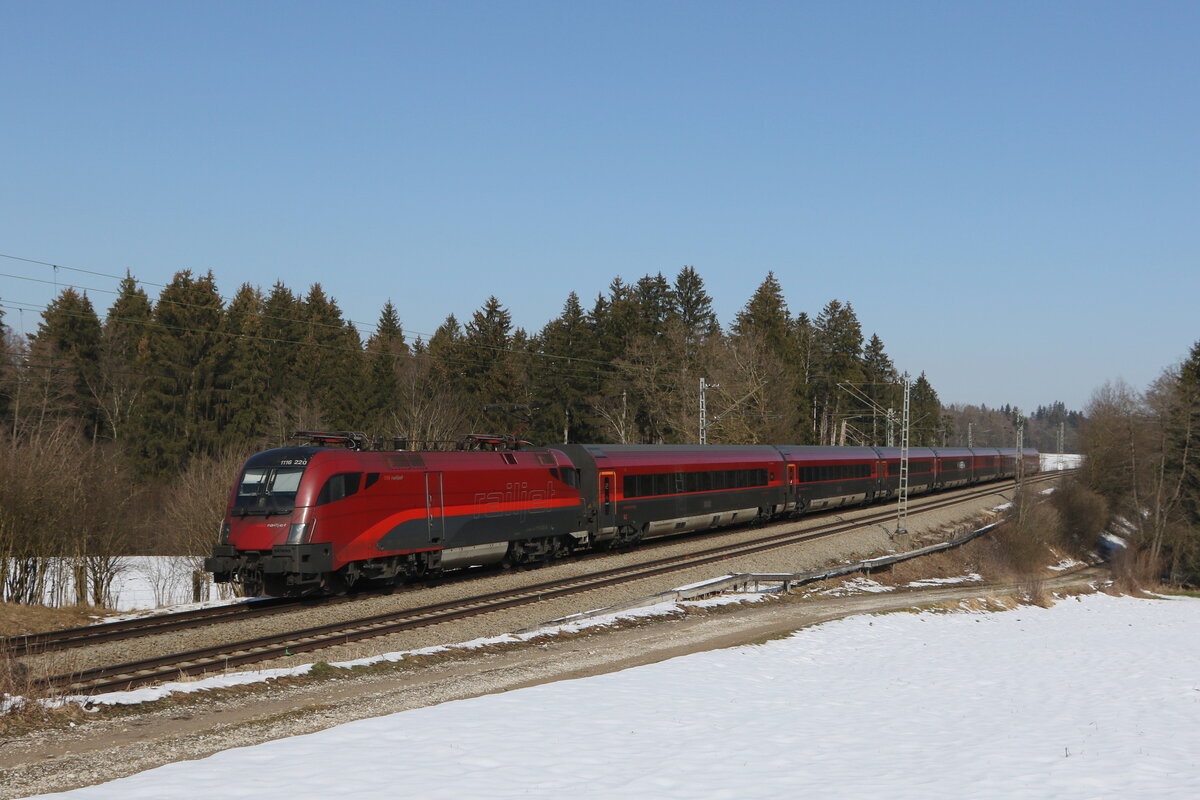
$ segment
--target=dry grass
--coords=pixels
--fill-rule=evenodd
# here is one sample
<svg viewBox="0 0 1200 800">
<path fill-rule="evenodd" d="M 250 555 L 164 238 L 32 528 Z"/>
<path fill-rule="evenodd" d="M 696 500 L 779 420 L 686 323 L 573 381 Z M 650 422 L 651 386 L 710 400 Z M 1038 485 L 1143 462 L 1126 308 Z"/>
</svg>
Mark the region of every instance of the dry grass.
<svg viewBox="0 0 1200 800">
<path fill-rule="evenodd" d="M 956 577 L 977 572 L 987 583 L 1014 582 L 1021 587 L 1017 598 L 990 598 L 977 610 L 1000 610 L 1020 604 L 1032 604 L 1047 608 L 1053 605 L 1054 597 L 1047 587 L 1047 580 L 1059 574 L 1048 569 L 1063 559 L 1065 553 L 1075 553 L 1078 538 L 1067 534 L 1062 528 L 1060 513 L 1055 507 L 1034 495 L 1018 502 L 1003 525 L 992 533 L 973 540 L 962 546 L 896 564 L 892 567 L 871 573 L 870 578 L 883 585 L 900 587 L 922 579 Z M 978 528 L 980 523 L 976 520 L 969 522 L 965 529 Z M 965 606 L 956 602 L 949 605 L 960 611 Z M 1076 517 L 1090 516 L 1079 512 Z"/>
<path fill-rule="evenodd" d="M 54 699 L 56 695 L 53 689 L 37 681 L 36 676 L 19 661 L 0 650 L 0 704 L 5 710 L 0 715 L 0 734 L 11 735 L 58 722 L 64 723 L 81 718 L 83 712 L 74 703 L 58 707 L 44 705 L 41 701 Z"/>
<path fill-rule="evenodd" d="M 1145 595 L 1145 587 L 1158 588 L 1161 571 L 1148 552 L 1140 550 L 1123 549 L 1116 552 L 1111 562 L 1113 581 L 1112 589 L 1115 593 L 1141 596 Z"/>
<path fill-rule="evenodd" d="M 1057 509 L 1061 517 L 1063 542 L 1077 558 L 1091 551 L 1110 520 L 1109 504 L 1099 495 L 1075 479 L 1060 482 L 1050 499 L 1051 504 Z"/>
<path fill-rule="evenodd" d="M 109 610 L 90 606 L 73 606 L 58 608 L 10 603 L 0 603 L 0 636 L 12 636 L 78 627 L 97 622 L 95 618 L 113 613 Z"/>
</svg>

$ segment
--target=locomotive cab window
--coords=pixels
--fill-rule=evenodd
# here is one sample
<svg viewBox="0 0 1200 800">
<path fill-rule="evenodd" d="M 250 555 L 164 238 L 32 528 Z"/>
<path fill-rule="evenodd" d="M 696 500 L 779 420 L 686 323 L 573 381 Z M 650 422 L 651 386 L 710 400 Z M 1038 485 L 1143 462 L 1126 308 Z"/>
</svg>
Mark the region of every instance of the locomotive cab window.
<svg viewBox="0 0 1200 800">
<path fill-rule="evenodd" d="M 291 513 L 295 504 L 296 495 L 305 467 L 266 467 L 246 469 L 239 482 L 234 510 L 234 514 L 268 514 Z"/>
<path fill-rule="evenodd" d="M 358 491 L 362 474 L 361 472 L 337 474 L 329 478 L 321 489 L 316 502 L 317 505 L 322 505 L 340 500 L 352 495 Z"/>
</svg>

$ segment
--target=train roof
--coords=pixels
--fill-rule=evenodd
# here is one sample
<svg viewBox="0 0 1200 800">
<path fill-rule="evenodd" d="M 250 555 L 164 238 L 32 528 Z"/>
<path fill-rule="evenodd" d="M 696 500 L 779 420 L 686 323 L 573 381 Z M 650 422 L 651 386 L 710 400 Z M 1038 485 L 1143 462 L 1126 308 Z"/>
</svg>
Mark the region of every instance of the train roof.
<svg viewBox="0 0 1200 800">
<path fill-rule="evenodd" d="M 878 456 L 874 448 L 868 447 L 847 446 L 843 447 L 792 445 L 780 445 L 776 448 L 789 460 L 799 459 L 832 461 L 867 460 L 877 459 Z"/>
<path fill-rule="evenodd" d="M 593 459 L 598 467 L 640 464 L 670 463 L 698 465 L 709 463 L 730 463 L 752 461 L 781 461 L 780 453 L 771 445 L 607 445 L 577 444 L 573 445 L 559 445 L 552 447 L 568 455 L 581 450 Z"/>
</svg>

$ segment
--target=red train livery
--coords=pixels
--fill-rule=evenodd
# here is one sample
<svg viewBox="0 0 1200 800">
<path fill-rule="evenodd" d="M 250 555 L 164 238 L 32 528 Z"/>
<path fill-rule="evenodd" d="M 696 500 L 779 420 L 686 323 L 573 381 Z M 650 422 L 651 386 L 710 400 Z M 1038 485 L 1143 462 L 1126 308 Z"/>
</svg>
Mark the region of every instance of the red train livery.
<svg viewBox="0 0 1200 800">
<path fill-rule="evenodd" d="M 535 447 L 499 438 L 475 438 L 484 450 L 361 450 L 362 436 L 324 433 L 315 439 L 347 446 L 284 447 L 259 453 L 248 459 L 230 496 L 220 541 L 204 564 L 218 582 L 238 582 L 246 594 L 294 595 L 320 591 L 341 591 L 363 582 L 394 581 L 460 567 L 501 563 L 516 565 L 544 562 L 578 550 L 632 545 L 647 538 L 794 515 L 810 510 L 868 503 L 896 495 L 900 482 L 900 449 L 861 447 L 645 445 L 561 445 Z M 909 486 L 912 493 L 1014 477 L 1022 458 L 1026 475 L 1038 471 L 1038 451 L 988 448 L 910 448 Z"/>
</svg>

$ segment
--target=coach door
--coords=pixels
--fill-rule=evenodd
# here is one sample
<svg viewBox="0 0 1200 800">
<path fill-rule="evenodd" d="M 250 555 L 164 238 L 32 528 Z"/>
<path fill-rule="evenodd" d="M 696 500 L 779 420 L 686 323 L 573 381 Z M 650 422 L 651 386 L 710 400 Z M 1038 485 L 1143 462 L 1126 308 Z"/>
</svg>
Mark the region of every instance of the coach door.
<svg viewBox="0 0 1200 800">
<path fill-rule="evenodd" d="M 431 543 L 438 543 L 444 539 L 445 529 L 443 502 L 443 477 L 441 472 L 425 472 L 425 481 L 426 512 L 428 536 Z"/>
<path fill-rule="evenodd" d="M 615 526 L 616 505 L 615 490 L 615 483 L 616 479 L 615 472 L 607 471 L 600 471 L 599 476 L 599 526 L 601 530 Z"/>
<path fill-rule="evenodd" d="M 785 502 L 790 504 L 796 502 L 797 498 L 798 490 L 797 486 L 798 482 L 798 466 L 793 463 L 787 463 L 787 480 L 786 497 Z"/>
</svg>

